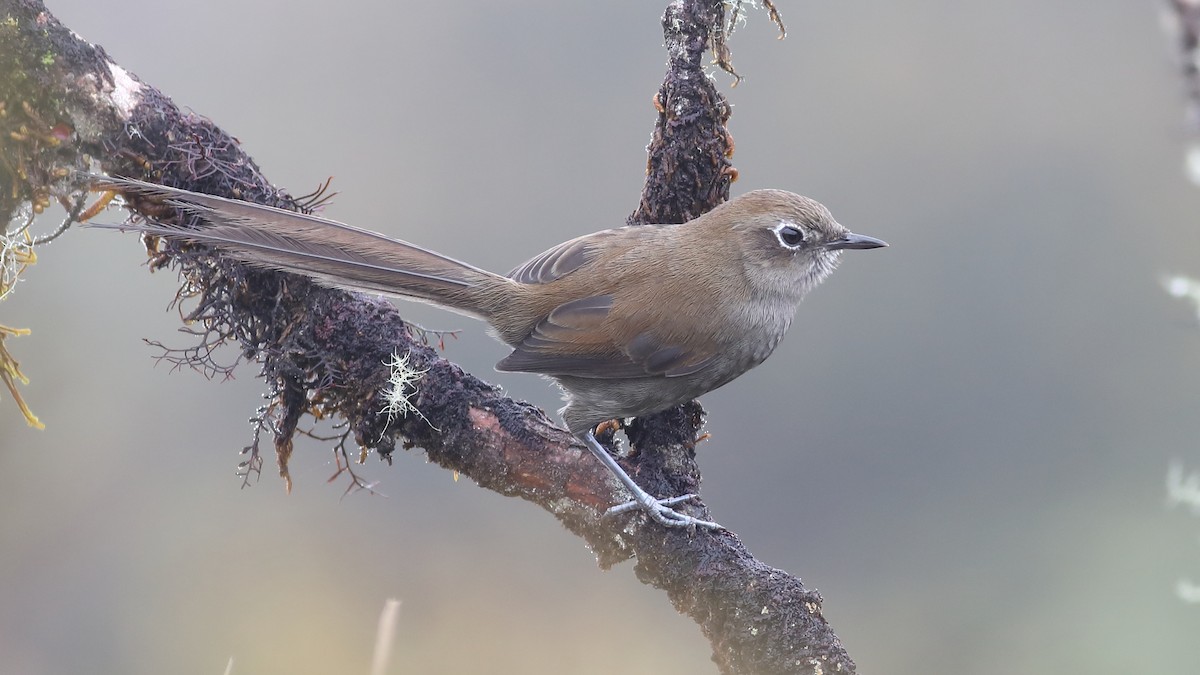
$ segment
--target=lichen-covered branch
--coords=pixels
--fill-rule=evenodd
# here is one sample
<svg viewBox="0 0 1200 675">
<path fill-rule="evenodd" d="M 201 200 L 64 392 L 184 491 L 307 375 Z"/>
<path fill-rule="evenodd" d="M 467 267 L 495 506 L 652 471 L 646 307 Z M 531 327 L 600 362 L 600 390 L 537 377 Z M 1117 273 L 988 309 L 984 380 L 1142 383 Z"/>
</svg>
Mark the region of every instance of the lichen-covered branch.
<svg viewBox="0 0 1200 675">
<path fill-rule="evenodd" d="M 257 440 L 264 429 L 273 440 L 276 463 L 285 480 L 299 423 L 305 415 L 337 418 L 356 444 L 390 461 L 397 445 L 422 448 L 431 460 L 497 492 L 538 503 L 588 543 L 604 568 L 633 557 L 640 580 L 664 590 L 677 608 L 694 619 L 713 645 L 715 662 L 724 673 L 853 672 L 855 667 L 821 614 L 821 598 L 794 577 L 756 561 L 732 532 L 693 532 L 663 529 L 635 514 L 603 519 L 605 507 L 625 500 L 621 487 L 563 430 L 533 406 L 501 396 L 499 390 L 439 356 L 422 331 L 406 323 L 392 305 L 380 299 L 323 288 L 301 278 L 238 266 L 192 244 L 150 239 L 151 266 L 176 268 L 185 280 L 177 299 L 188 325 L 195 327 L 195 345 L 163 356 L 217 377 L 236 365 L 215 363 L 211 354 L 216 344 L 235 344 L 243 360 L 256 362 L 270 391 L 243 468 L 250 472 L 263 465 Z M 89 44 L 64 27 L 37 0 L 0 0 L 0 102 L 9 111 L 1 126 L 24 114 L 26 130 L 20 143 L 4 145 L 0 158 L 0 213 L 10 219 L 23 208 L 54 198 L 73 206 L 85 187 L 77 171 L 99 169 L 199 191 L 301 210 L 319 207 L 321 193 L 297 198 L 272 186 L 235 139 L 205 118 L 179 110 L 168 97 L 111 61 L 100 47 Z M 704 70 L 702 60 L 712 49 L 728 64 L 723 34 L 726 6 L 719 0 L 679 0 L 668 7 L 663 19 L 669 57 L 667 77 L 655 101 L 659 109 L 645 189 L 632 222 L 683 222 L 723 201 L 736 174 L 730 165 L 733 143 L 725 127 L 730 109 Z M 695 492 L 700 480 L 692 451 L 704 417 L 698 403 L 635 421 L 626 431 L 636 452 L 625 461 L 646 489 L 657 494 Z M 389 365 L 400 361 L 421 379 L 412 394 L 396 394 Z M 133 216 L 171 220 L 182 216 L 158 202 L 130 199 Z M 398 416 L 392 404 L 396 395 L 409 396 L 422 415 Z M 704 504 L 695 504 L 696 516 L 709 517 Z"/>
<path fill-rule="evenodd" d="M 1187 100 L 1187 125 L 1191 138 L 1186 157 L 1186 171 L 1189 178 L 1193 183 L 1200 184 L 1200 0 L 1169 0 L 1164 11 L 1167 19 L 1166 23 L 1170 28 L 1179 52 L 1179 62 Z"/>
</svg>

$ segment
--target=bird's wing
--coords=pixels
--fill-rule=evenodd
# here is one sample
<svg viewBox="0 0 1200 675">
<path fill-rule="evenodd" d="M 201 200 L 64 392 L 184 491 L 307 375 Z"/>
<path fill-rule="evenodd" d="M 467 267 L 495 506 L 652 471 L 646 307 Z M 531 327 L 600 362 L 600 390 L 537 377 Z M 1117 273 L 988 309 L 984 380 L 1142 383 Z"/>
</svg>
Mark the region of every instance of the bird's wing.
<svg viewBox="0 0 1200 675">
<path fill-rule="evenodd" d="M 571 301 L 557 307 L 504 359 L 497 364 L 497 370 L 604 379 L 655 377 L 679 377 L 700 372 L 715 360 L 716 350 L 710 346 L 696 347 L 665 343 L 650 332 L 643 332 L 626 341 L 614 341 L 614 337 L 602 328 L 612 306 L 612 295 L 599 295 Z"/>
<path fill-rule="evenodd" d="M 596 258 L 613 240 L 625 239 L 632 243 L 637 241 L 637 230 L 647 226 L 628 226 L 588 234 L 559 244 L 531 259 L 511 271 L 507 276 L 514 281 L 527 284 L 546 284 L 562 278 Z"/>
</svg>

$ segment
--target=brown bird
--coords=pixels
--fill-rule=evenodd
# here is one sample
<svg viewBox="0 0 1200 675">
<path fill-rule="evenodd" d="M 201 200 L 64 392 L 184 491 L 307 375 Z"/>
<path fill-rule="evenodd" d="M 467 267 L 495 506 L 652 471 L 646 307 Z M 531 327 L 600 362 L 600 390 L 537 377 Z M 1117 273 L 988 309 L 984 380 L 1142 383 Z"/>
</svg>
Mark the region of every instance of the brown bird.
<svg viewBox="0 0 1200 675">
<path fill-rule="evenodd" d="M 204 226 L 194 230 L 154 223 L 118 227 L 201 242 L 249 264 L 305 275 L 327 285 L 424 301 L 482 319 L 513 352 L 498 363 L 497 370 L 538 373 L 557 381 L 568 404 L 559 411 L 568 428 L 632 492 L 632 501 L 609 510 L 616 513 L 636 506 L 665 526 L 720 527 L 669 508 L 695 495 L 658 499 L 641 489 L 596 439 L 592 430 L 602 422 L 658 412 L 698 397 L 729 382 L 765 360 L 783 338 L 803 297 L 837 267 L 842 249 L 866 249 L 887 246 L 882 240 L 849 232 L 819 202 L 786 191 L 758 190 L 746 193 L 685 224 L 630 226 L 593 233 L 562 243 L 501 276 L 417 246 L 320 217 L 127 179 L 95 177 L 96 188 L 158 198 L 199 217 Z"/>
</svg>

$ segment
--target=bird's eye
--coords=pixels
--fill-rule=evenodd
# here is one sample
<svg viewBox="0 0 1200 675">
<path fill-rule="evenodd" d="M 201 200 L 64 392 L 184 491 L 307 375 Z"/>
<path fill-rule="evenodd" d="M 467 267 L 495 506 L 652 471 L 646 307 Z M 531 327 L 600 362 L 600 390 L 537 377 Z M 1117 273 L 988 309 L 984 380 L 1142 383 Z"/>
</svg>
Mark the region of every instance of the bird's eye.
<svg viewBox="0 0 1200 675">
<path fill-rule="evenodd" d="M 777 236 L 782 244 L 790 248 L 795 248 L 803 244 L 805 239 L 804 234 L 797 226 L 786 224 L 778 228 L 776 231 Z"/>
</svg>

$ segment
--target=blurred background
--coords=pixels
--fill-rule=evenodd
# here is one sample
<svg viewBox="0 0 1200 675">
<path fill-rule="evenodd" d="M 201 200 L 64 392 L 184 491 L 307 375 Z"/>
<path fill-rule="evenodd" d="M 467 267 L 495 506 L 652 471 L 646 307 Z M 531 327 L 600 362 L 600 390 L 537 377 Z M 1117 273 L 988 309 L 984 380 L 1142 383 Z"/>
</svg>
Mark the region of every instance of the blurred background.
<svg viewBox="0 0 1200 675">
<path fill-rule="evenodd" d="M 730 43 L 743 83 L 715 74 L 732 105 L 739 193 L 764 186 L 795 190 L 822 200 L 848 228 L 889 240 L 891 249 L 846 255 L 842 270 L 809 298 L 772 362 L 705 398 L 712 438 L 699 448 L 706 502 L 762 561 L 798 575 L 825 596 L 824 611 L 863 673 L 1194 673 L 1200 671 L 1200 608 L 1175 596 L 1179 579 L 1200 577 L 1200 521 L 1166 505 L 1165 477 L 1172 460 L 1200 469 L 1200 332 L 1193 309 L 1163 292 L 1164 274 L 1200 274 L 1200 190 L 1184 179 L 1184 91 L 1158 2 L 780 2 L 790 37 L 782 43 L 762 11 Z M 660 593 L 637 583 L 629 564 L 601 573 L 583 545 L 538 508 L 490 493 L 427 464 L 418 449 L 360 468 L 386 497 L 343 493 L 326 443 L 302 441 L 291 463 L 296 489 L 288 496 L 271 468 L 248 490 L 234 474 L 263 388 L 251 364 L 223 383 L 157 364 L 143 338 L 190 346 L 168 306 L 177 285 L 172 274 L 147 275 L 136 236 L 75 230 L 48 247 L 0 312 L 0 322 L 35 332 L 7 343 L 33 382 L 22 391 L 47 430 L 28 429 L 5 391 L 0 402 L 0 673 L 221 673 L 232 656 L 235 673 L 366 673 L 378 614 L 389 596 L 403 600 L 391 673 L 715 673 L 707 641 Z M 300 195 L 332 175 L 339 195 L 327 216 L 408 239 L 499 272 L 568 237 L 620 224 L 636 206 L 664 61 L 659 23 L 663 2 L 462 1 L 443 3 L 124 0 L 47 0 L 53 13 L 128 69 L 238 137 L 274 181 Z M 412 304 L 405 315 L 429 327 L 464 330 L 445 354 L 515 395 L 556 410 L 559 395 L 538 378 L 490 371 L 506 351 L 468 319 Z"/>
</svg>

